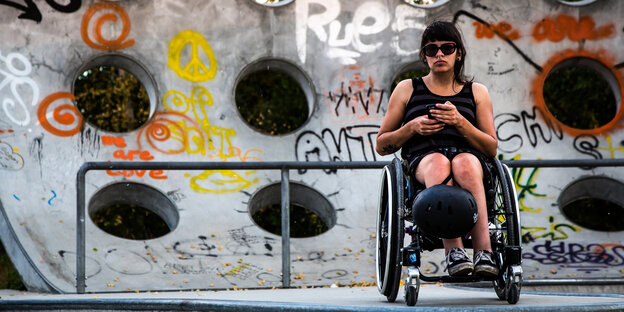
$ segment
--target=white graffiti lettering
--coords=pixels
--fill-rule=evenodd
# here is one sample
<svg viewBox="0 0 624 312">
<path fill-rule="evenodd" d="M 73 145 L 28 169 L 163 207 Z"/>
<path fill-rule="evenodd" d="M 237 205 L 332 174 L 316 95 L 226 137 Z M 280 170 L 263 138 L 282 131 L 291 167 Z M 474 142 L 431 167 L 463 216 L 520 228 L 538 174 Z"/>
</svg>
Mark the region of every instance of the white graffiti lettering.
<svg viewBox="0 0 624 312">
<path fill-rule="evenodd" d="M 7 97 L 2 100 L 2 106 L 6 116 L 14 123 L 20 126 L 24 126 L 30 123 L 31 119 L 29 111 L 25 103 L 29 99 L 23 97 L 24 87 L 29 87 L 31 92 L 30 95 L 30 102 L 31 106 L 36 106 L 39 96 L 39 89 L 34 80 L 27 76 L 31 73 L 32 66 L 26 57 L 17 53 L 10 53 L 5 57 L 0 54 L 0 65 L 4 65 L 6 69 L 0 68 L 0 75 L 5 76 L 0 83 L 0 90 L 8 86 L 14 98 Z"/>
<path fill-rule="evenodd" d="M 296 2 L 296 37 L 297 49 L 300 60 L 305 63 L 307 54 L 307 30 L 311 30 L 319 41 L 326 43 L 329 47 L 326 51 L 326 57 L 336 59 L 344 65 L 353 65 L 363 53 L 371 53 L 382 47 L 384 43 L 368 37 L 379 34 L 388 28 L 393 20 L 391 29 L 396 33 L 391 44 L 399 55 L 410 55 L 418 52 L 418 49 L 406 50 L 399 46 L 401 32 L 411 29 L 424 30 L 424 13 L 407 5 L 400 5 L 396 7 L 394 19 L 386 6 L 381 3 L 370 1 L 362 3 L 355 9 L 351 22 L 344 23 L 338 20 L 341 14 L 341 6 L 339 0 L 315 0 L 307 2 Z M 323 11 L 310 15 L 311 7 L 323 7 Z"/>
</svg>

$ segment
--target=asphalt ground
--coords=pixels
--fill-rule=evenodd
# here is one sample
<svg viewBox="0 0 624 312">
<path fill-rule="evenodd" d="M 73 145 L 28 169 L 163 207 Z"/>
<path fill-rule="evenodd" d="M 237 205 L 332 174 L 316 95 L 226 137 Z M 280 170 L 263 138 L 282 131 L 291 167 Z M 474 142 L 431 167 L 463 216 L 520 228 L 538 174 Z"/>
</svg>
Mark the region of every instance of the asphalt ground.
<svg viewBox="0 0 624 312">
<path fill-rule="evenodd" d="M 274 289 L 230 290 L 217 291 L 141 292 L 82 294 L 50 294 L 4 290 L 0 290 L 0 310 L 5 311 L 342 311 L 471 311 L 624 311 L 624 294 L 586 293 L 566 293 L 522 291 L 519 302 L 515 306 L 499 300 L 493 289 L 483 288 L 473 288 L 448 284 L 422 284 L 416 307 L 405 306 L 402 289 L 395 303 L 388 303 L 386 298 L 379 294 L 376 287 L 358 287 Z"/>
</svg>

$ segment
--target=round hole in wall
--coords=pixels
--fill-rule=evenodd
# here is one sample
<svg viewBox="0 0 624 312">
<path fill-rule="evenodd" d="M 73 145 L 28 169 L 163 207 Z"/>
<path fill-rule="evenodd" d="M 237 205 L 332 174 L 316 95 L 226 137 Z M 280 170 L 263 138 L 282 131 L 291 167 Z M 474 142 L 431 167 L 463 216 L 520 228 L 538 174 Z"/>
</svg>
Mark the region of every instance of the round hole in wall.
<svg viewBox="0 0 624 312">
<path fill-rule="evenodd" d="M 397 85 L 403 80 L 408 79 L 416 78 L 425 76 L 429 73 L 429 69 L 427 69 L 422 63 L 419 62 L 415 63 L 411 63 L 404 66 L 399 70 L 397 75 L 394 78 L 391 85 L 390 92 L 392 93 Z"/>
<path fill-rule="evenodd" d="M 272 135 L 280 135 L 290 133 L 302 127 L 307 121 L 312 112 L 316 97 L 313 85 L 308 76 L 296 66 L 284 60 L 272 59 L 261 59 L 250 64 L 242 71 L 237 80 L 235 90 L 235 100 L 238 111 L 245 122 L 254 129 L 262 133 Z"/>
<path fill-rule="evenodd" d="M 582 6 L 594 3 L 597 0 L 558 0 L 560 3 L 571 6 Z"/>
<path fill-rule="evenodd" d="M 290 182 L 290 236 L 294 238 L 300 238 L 317 236 L 331 229 L 336 223 L 336 214 L 335 210 L 327 198 L 313 188 L 294 182 Z M 253 220 L 258 226 L 267 231 L 276 235 L 281 235 L 281 183 L 275 183 L 267 186 L 257 191 L 251 198 L 249 202 L 249 211 Z"/>
<path fill-rule="evenodd" d="M 612 71 L 601 63 L 593 59 L 582 57 L 575 57 L 566 59 L 554 66 L 545 79 L 543 87 L 543 96 L 546 107 L 553 117 L 566 126 L 576 129 L 598 129 L 612 122 L 618 113 L 618 104 L 621 98 L 619 83 Z"/>
<path fill-rule="evenodd" d="M 451 0 L 403 0 L 407 3 L 413 6 L 420 8 L 425 8 L 425 9 L 429 8 L 433 8 L 441 6 L 449 2 Z"/>
<path fill-rule="evenodd" d="M 294 1 L 295 0 L 250 0 L 253 2 L 264 6 L 273 7 L 278 7 L 287 5 Z"/>
<path fill-rule="evenodd" d="M 178 210 L 172 201 L 163 193 L 148 185 L 132 182 L 122 182 L 109 185 L 96 192 L 91 198 L 88 205 L 89 216 L 96 226 L 108 233 L 115 236 L 128 239 L 140 240 L 151 239 L 163 236 L 172 231 L 177 227 L 179 220 Z"/>
<path fill-rule="evenodd" d="M 608 177 L 593 176 L 579 179 L 566 186 L 558 198 L 558 204 L 564 216 L 574 223 L 586 228 L 598 231 L 620 231 L 624 230 L 624 198 L 620 195 L 624 193 L 624 183 Z"/>
<path fill-rule="evenodd" d="M 137 61 L 127 56 L 118 54 L 110 54 L 96 57 L 82 65 L 73 81 L 73 92 L 78 110 L 89 124 L 96 128 L 110 132 L 122 133 L 132 131 L 144 125 L 155 110 L 157 96 L 156 85 L 151 74 Z"/>
</svg>

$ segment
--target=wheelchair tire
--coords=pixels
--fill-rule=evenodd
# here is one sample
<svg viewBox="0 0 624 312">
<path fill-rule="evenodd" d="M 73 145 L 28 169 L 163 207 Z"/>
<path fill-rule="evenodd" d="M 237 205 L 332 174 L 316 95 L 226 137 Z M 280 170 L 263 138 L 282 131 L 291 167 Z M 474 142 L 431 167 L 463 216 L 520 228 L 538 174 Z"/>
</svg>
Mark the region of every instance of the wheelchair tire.
<svg viewBox="0 0 624 312">
<path fill-rule="evenodd" d="M 496 174 L 498 179 L 494 182 L 497 199 L 494 204 L 497 206 L 493 209 L 499 214 L 492 222 L 498 222 L 500 227 L 504 229 L 504 233 L 496 233 L 495 240 L 505 246 L 512 246 L 521 247 L 519 211 L 515 190 L 514 183 L 511 173 L 508 168 L 497 159 L 494 162 Z M 514 278 L 511 265 L 520 265 L 521 257 L 521 249 L 517 249 L 519 254 L 510 258 L 505 250 L 498 250 L 495 252 L 501 273 L 493 282 L 494 289 L 497 295 L 500 300 L 506 300 L 511 304 L 515 304 L 519 300 L 522 278 L 520 273 L 520 282 L 514 282 Z"/>
<path fill-rule="evenodd" d="M 506 273 L 501 273 L 493 282 L 493 286 L 499 300 L 507 300 L 507 289 L 506 284 L 507 286 L 506 277 Z"/>
<path fill-rule="evenodd" d="M 400 251 L 403 241 L 403 222 L 399 213 L 403 202 L 403 179 L 402 166 L 396 158 L 392 164 L 384 167 L 382 175 L 380 200 L 378 210 L 376 232 L 376 276 L 378 289 L 381 294 L 387 297 L 388 302 L 394 302 L 398 294 L 402 266 L 400 262 Z"/>
<path fill-rule="evenodd" d="M 508 245 L 521 246 L 521 233 L 519 215 L 519 208 L 516 196 L 514 180 L 508 167 L 497 160 L 497 165 L 499 168 L 499 173 L 501 177 L 502 185 L 504 192 L 505 205 L 506 211 L 512 218 L 507 218 L 508 226 L 507 225 Z M 512 263 L 516 265 L 520 263 Z"/>
<path fill-rule="evenodd" d="M 520 288 L 518 284 L 513 284 L 511 285 L 510 286 L 509 291 L 507 295 L 507 302 L 510 304 L 515 304 L 519 301 L 520 293 Z"/>
<path fill-rule="evenodd" d="M 409 306 L 413 306 L 417 303 L 419 291 L 418 291 L 417 287 L 410 285 L 406 285 L 405 290 L 405 296 L 406 304 Z"/>
</svg>

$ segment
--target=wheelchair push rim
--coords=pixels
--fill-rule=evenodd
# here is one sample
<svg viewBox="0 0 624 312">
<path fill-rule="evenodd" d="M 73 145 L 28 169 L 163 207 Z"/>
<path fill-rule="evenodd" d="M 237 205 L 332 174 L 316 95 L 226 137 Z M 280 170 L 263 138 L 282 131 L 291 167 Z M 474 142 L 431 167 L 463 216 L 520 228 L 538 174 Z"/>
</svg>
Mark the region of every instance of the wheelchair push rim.
<svg viewBox="0 0 624 312">
<path fill-rule="evenodd" d="M 376 272 L 377 286 L 380 293 L 387 297 L 388 301 L 393 302 L 396 298 L 399 288 L 401 269 L 401 265 L 399 260 L 402 241 L 402 220 L 399 213 L 402 201 L 402 171 L 400 165 L 395 159 L 392 164 L 384 167 L 382 174 L 380 198 L 377 217 L 376 236 Z"/>
</svg>

